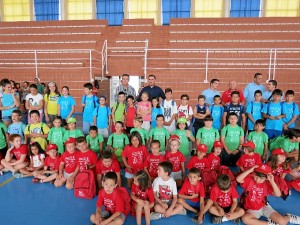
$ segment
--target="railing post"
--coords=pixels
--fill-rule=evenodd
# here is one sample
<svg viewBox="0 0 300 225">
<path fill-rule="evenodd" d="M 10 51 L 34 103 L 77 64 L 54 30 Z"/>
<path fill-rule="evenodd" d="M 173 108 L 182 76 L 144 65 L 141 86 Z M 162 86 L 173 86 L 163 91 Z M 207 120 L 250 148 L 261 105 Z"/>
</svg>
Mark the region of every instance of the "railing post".
<svg viewBox="0 0 300 225">
<path fill-rule="evenodd" d="M 37 50 L 34 50 L 35 64 L 35 68 L 36 78 L 38 78 L 38 68 L 37 55 Z"/>
<path fill-rule="evenodd" d="M 273 69 L 273 80 L 275 80 L 276 71 L 276 67 L 277 55 L 277 49 L 274 49 L 274 54 Z"/>
<path fill-rule="evenodd" d="M 146 39 L 145 42 L 145 47 L 144 62 L 144 82 L 147 82 L 147 59 L 148 45 L 148 39 Z"/>
<path fill-rule="evenodd" d="M 92 52 L 91 48 L 89 52 L 90 54 L 90 81 L 92 82 L 93 81 L 92 70 Z"/>
<path fill-rule="evenodd" d="M 271 71 L 272 61 L 272 57 L 273 49 L 270 49 L 269 62 L 268 78 L 268 80 L 266 82 L 268 83 L 269 80 L 271 80 Z"/>
<path fill-rule="evenodd" d="M 205 77 L 204 83 L 208 83 L 208 56 L 209 52 L 207 48 L 206 51 L 206 67 L 205 70 L 206 68 Z"/>
</svg>

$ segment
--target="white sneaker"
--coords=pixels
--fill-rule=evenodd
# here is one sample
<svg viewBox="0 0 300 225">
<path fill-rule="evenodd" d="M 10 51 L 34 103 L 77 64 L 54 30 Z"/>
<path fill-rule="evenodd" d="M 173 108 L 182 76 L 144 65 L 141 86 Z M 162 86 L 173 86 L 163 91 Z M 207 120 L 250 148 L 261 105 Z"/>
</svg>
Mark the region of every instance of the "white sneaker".
<svg viewBox="0 0 300 225">
<path fill-rule="evenodd" d="M 10 171 L 6 168 L 5 168 L 1 170 L 3 171 L 1 172 L 5 173 Z"/>
<path fill-rule="evenodd" d="M 150 215 L 150 220 L 157 220 L 162 218 L 162 214 L 160 213 L 152 212 Z"/>
<path fill-rule="evenodd" d="M 187 212 L 185 208 L 184 208 L 177 214 L 180 215 L 187 215 Z"/>
<path fill-rule="evenodd" d="M 287 217 L 288 215 L 290 219 L 289 222 L 295 224 L 300 224 L 300 217 L 292 214 L 287 214 Z"/>
<path fill-rule="evenodd" d="M 270 219 L 268 219 L 268 225 L 280 225 L 278 224 L 272 220 Z"/>
<path fill-rule="evenodd" d="M 25 176 L 23 174 L 19 173 L 15 173 L 14 176 L 16 178 L 23 178 Z"/>
</svg>

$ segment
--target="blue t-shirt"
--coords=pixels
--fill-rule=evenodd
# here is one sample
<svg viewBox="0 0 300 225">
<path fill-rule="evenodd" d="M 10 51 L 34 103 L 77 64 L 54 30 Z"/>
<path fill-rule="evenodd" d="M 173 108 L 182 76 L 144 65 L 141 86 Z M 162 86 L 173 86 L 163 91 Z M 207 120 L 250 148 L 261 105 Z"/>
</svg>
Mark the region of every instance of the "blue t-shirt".
<svg viewBox="0 0 300 225">
<path fill-rule="evenodd" d="M 13 106 L 14 104 L 14 99 L 12 94 L 11 93 L 7 94 L 3 92 L 1 95 L 3 96 L 1 98 L 2 104 L 3 107 Z M 2 116 L 11 116 L 13 111 L 14 110 L 18 108 L 16 107 L 13 108 L 5 110 L 2 110 Z M 16 97 L 20 94 L 16 93 L 15 94 Z"/>
<path fill-rule="evenodd" d="M 262 94 L 265 90 L 265 86 L 261 84 L 259 85 L 258 85 L 253 82 L 251 83 L 250 83 L 245 87 L 244 92 L 244 96 L 246 100 L 246 105 L 247 105 L 251 102 L 255 101 L 254 96 L 255 91 L 257 90 L 261 90 L 262 92 Z"/>
<path fill-rule="evenodd" d="M 14 134 L 18 134 L 22 137 L 23 143 L 24 141 L 24 134 L 26 126 L 24 123 L 20 122 L 18 123 L 13 123 L 8 126 L 8 133 L 9 135 Z"/>
<path fill-rule="evenodd" d="M 282 119 L 284 123 L 288 123 L 294 116 L 298 116 L 299 114 L 299 108 L 297 104 L 293 102 L 289 103 L 285 102 L 281 104 L 285 105 L 286 109 L 286 117 Z M 295 122 L 294 122 L 287 127 L 289 128 L 295 128 Z"/>
<path fill-rule="evenodd" d="M 162 108 L 161 107 L 157 108 L 152 107 L 151 118 L 151 127 L 154 128 L 157 126 L 156 121 L 156 116 L 160 114 L 163 114 Z"/>
<path fill-rule="evenodd" d="M 273 101 L 272 92 L 270 91 L 265 91 L 264 93 L 263 91 L 262 98 L 266 100 Z M 282 102 L 284 98 L 284 95 L 282 95 L 280 99 Z"/>
<path fill-rule="evenodd" d="M 63 119 L 66 119 L 71 111 L 72 110 L 72 106 L 75 106 L 76 104 L 74 98 L 71 96 L 66 96 L 68 97 L 61 96 L 61 98 L 60 96 L 58 100 L 58 104 L 60 107 L 60 114 Z M 71 117 L 73 116 L 72 114 Z"/>
<path fill-rule="evenodd" d="M 261 112 L 263 108 L 263 103 L 259 102 L 251 102 L 247 105 L 246 110 L 246 115 L 251 114 L 254 120 L 262 119 L 262 114 Z M 248 117 L 247 122 L 248 130 L 254 130 L 254 124 Z"/>
<path fill-rule="evenodd" d="M 221 122 L 224 112 L 224 107 L 221 105 L 215 106 L 213 103 L 209 108 L 211 115 L 213 118 L 213 124 L 212 126 L 218 130 L 222 129 L 221 128 Z"/>
<path fill-rule="evenodd" d="M 265 104 L 262 110 L 262 113 L 269 115 L 274 117 L 279 116 L 283 114 L 286 114 L 286 105 L 280 102 L 274 103 L 276 102 L 271 102 L 266 104 Z M 278 119 L 274 120 L 267 119 L 266 121 L 266 125 L 265 129 L 271 130 L 269 129 L 275 130 L 282 131 L 283 127 L 283 123 L 282 119 Z"/>
<path fill-rule="evenodd" d="M 89 97 L 85 95 L 82 98 L 82 104 L 86 104 L 85 105 L 83 112 L 83 122 L 93 122 L 93 117 L 91 115 L 93 114 L 94 110 L 99 104 L 98 99 L 97 97 L 93 95 Z"/>
<path fill-rule="evenodd" d="M 102 106 L 98 105 L 94 110 L 92 115 L 94 116 L 92 117 L 97 117 L 96 122 L 97 120 L 97 126 L 99 129 L 103 129 L 108 127 L 109 120 L 108 117 L 112 114 L 111 109 L 107 106 L 102 107 Z"/>
<path fill-rule="evenodd" d="M 215 95 L 219 95 L 221 96 L 219 91 L 214 90 L 216 91 L 214 91 L 209 88 L 209 89 L 204 90 L 202 93 L 204 96 L 205 94 L 206 99 L 206 103 L 210 104 L 209 105 L 213 104 L 213 99 Z"/>
<path fill-rule="evenodd" d="M 229 119 L 229 114 L 232 113 L 236 113 L 238 117 L 238 122 L 236 123 L 240 126 L 242 126 L 242 114 L 245 114 L 245 107 L 242 105 L 238 103 L 239 104 L 235 104 L 231 103 L 230 104 L 225 107 L 224 106 L 224 111 L 227 112 L 226 119 L 226 124 L 229 124 L 228 117 Z"/>
</svg>

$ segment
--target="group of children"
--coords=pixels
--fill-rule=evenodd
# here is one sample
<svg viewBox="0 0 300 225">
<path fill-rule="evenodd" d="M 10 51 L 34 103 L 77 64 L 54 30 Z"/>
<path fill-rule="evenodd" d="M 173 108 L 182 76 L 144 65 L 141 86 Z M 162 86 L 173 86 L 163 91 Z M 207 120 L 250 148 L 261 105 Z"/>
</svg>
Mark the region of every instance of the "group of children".
<svg viewBox="0 0 300 225">
<path fill-rule="evenodd" d="M 28 111 L 28 125 L 21 123 L 21 111 L 17 109 L 15 93 L 10 91 L 9 84 L 4 82 L 2 85 L 5 92 L 11 93 L 12 109 L 11 116 L 4 117 L 5 121 L 0 123 L 0 140 L 1 158 L 0 173 L 11 171 L 16 178 L 33 177 L 33 182 L 37 183 L 52 182 L 57 188 L 65 185 L 68 190 L 73 188 L 77 174 L 84 170 L 93 170 L 99 191 L 96 213 L 91 216 L 91 221 L 96 224 L 123 224 L 128 213 L 123 200 L 124 196 L 118 187 L 122 186 L 121 171 L 124 167 L 127 187 L 131 189 L 132 212 L 136 217 L 136 223 L 140 225 L 143 214 L 148 225 L 151 220 L 170 217 L 177 214 L 186 215 L 186 209 L 197 214 L 192 220 L 195 224 L 201 224 L 207 210 L 213 215 L 212 222 L 216 224 L 230 220 L 239 223 L 241 217 L 245 224 L 284 224 L 290 223 L 300 224 L 300 217 L 293 215 L 282 216 L 269 205 L 265 199 L 268 194 L 287 198 L 292 182 L 298 182 L 300 175 L 300 168 L 298 161 L 300 130 L 294 129 L 295 118 L 299 113 L 298 107 L 293 101 L 294 92 L 286 91 L 286 102 L 279 101 L 283 93 L 278 89 L 273 91 L 273 100 L 265 104 L 261 103 L 261 91 L 255 91 L 255 100 L 245 107 L 239 103 L 239 92 L 232 91 L 232 103 L 223 107 L 220 96 L 215 96 L 213 105 L 206 105 L 204 95 L 198 96 L 198 104 L 193 108 L 188 104 L 189 96 L 184 93 L 181 97 L 181 103 L 178 107 L 172 96 L 172 89 L 165 90 L 166 100 L 161 100 L 155 97 L 150 101 L 148 93 L 141 93 L 142 102 L 136 103 L 133 96 L 125 96 L 124 92 L 118 93 L 118 100 L 111 109 L 107 105 L 105 96 L 96 97 L 92 94 L 93 87 L 91 83 L 84 84 L 84 95 L 81 101 L 83 109 L 83 130 L 76 128 L 76 120 L 73 116 L 75 103 L 66 86 L 62 88 L 62 97 L 58 92 L 55 82 L 49 82 L 49 92 L 42 98 L 35 98 L 38 94 L 35 85 L 29 85 L 31 104 L 26 96 L 25 104 Z M 236 190 L 236 181 L 245 189 L 238 206 L 238 194 Z M 228 166 L 238 166 L 239 172 L 233 176 Z M 268 221 L 258 220 L 262 216 L 267 217 Z M 249 132 L 246 142 L 245 131 Z M 281 136 L 283 129 L 287 136 Z M 45 116 L 46 123 L 42 122 Z"/>
</svg>

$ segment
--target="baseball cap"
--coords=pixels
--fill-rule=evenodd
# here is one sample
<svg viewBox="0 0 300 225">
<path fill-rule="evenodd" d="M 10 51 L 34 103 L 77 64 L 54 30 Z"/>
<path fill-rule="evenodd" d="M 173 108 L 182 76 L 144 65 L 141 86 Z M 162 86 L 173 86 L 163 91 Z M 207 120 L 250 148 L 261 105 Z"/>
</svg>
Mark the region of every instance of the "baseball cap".
<svg viewBox="0 0 300 225">
<path fill-rule="evenodd" d="M 47 145 L 46 151 L 54 150 L 58 150 L 56 149 L 58 148 L 56 144 L 51 144 Z"/>
<path fill-rule="evenodd" d="M 291 182 L 291 186 L 296 190 L 300 192 L 300 179 L 296 179 L 298 180 L 295 180 Z"/>
<path fill-rule="evenodd" d="M 207 151 L 208 147 L 204 144 L 199 144 L 197 147 L 197 151 L 204 152 L 202 153 L 207 153 Z"/>
<path fill-rule="evenodd" d="M 171 135 L 169 139 L 169 141 L 174 140 L 178 140 L 180 143 L 180 139 L 179 136 L 175 135 Z"/>
<path fill-rule="evenodd" d="M 272 173 L 272 171 L 271 167 L 266 164 L 262 164 L 262 165 L 254 169 L 255 172 L 259 172 L 266 175 Z"/>
<path fill-rule="evenodd" d="M 272 155 L 286 155 L 286 154 L 283 149 L 279 148 L 276 149 L 275 148 L 272 152 Z"/>
<path fill-rule="evenodd" d="M 70 137 L 70 139 L 69 137 L 65 143 L 64 142 L 65 145 L 71 143 L 76 143 L 76 139 L 72 137 Z"/>
<path fill-rule="evenodd" d="M 182 123 L 187 123 L 187 121 L 186 117 L 182 117 L 177 120 L 177 124 Z"/>
<path fill-rule="evenodd" d="M 224 147 L 221 141 L 215 141 L 213 145 L 213 147 L 216 147 L 214 148 L 218 147 L 223 148 Z"/>
<path fill-rule="evenodd" d="M 248 141 L 243 144 L 241 145 L 245 147 L 250 147 L 250 148 L 254 149 L 257 147 L 255 145 L 252 141 Z"/>
<path fill-rule="evenodd" d="M 71 123 L 76 123 L 76 118 L 72 117 L 68 118 L 67 122 L 68 124 Z"/>
</svg>

